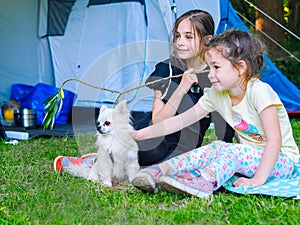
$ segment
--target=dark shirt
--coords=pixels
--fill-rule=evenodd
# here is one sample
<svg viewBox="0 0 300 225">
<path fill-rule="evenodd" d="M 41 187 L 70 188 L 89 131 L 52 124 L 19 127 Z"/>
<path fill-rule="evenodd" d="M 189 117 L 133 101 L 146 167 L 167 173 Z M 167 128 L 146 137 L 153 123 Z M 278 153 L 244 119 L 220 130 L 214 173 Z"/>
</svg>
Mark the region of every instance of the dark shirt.
<svg viewBox="0 0 300 225">
<path fill-rule="evenodd" d="M 165 137 L 169 146 L 168 147 L 169 152 L 175 151 L 173 150 L 176 149 L 180 151 L 185 152 L 201 146 L 205 132 L 208 128 L 210 124 L 211 119 L 209 114 L 208 116 L 195 123 L 190 126 L 185 128 L 178 132 L 169 135 Z M 190 90 L 183 98 L 180 104 L 176 114 L 179 114 L 185 111 L 195 105 L 203 94 L 203 87 L 209 87 L 210 83 L 207 77 L 208 73 L 203 73 L 198 76 L 200 90 L 199 88 L 199 93 L 194 93 Z M 181 77 L 177 78 L 174 78 L 158 82 L 147 86 L 152 89 L 161 91 L 164 98 L 162 99 L 164 103 L 167 103 L 171 96 L 175 91 L 179 84 L 182 78 Z M 170 72 L 169 67 L 169 60 L 158 63 L 155 68 L 155 71 L 150 75 L 146 81 L 146 83 L 152 82 L 161 78 L 168 77 Z M 186 68 L 182 67 L 180 63 L 172 59 L 172 76 L 183 74 Z M 174 67 L 174 64 L 179 65 Z"/>
</svg>

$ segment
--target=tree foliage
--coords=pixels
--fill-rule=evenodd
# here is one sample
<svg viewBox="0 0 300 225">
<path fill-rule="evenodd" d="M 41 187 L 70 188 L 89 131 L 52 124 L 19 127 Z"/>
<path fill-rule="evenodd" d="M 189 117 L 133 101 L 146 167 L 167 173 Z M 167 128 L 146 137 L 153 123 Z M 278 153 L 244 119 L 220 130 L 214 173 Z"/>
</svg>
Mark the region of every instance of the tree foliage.
<svg viewBox="0 0 300 225">
<path fill-rule="evenodd" d="M 259 32 L 267 48 L 268 54 L 271 59 L 282 72 L 284 74 L 300 88 L 300 61 L 299 63 L 300 55 L 300 42 L 299 38 L 300 34 L 300 4 L 299 0 L 284 0 L 280 1 L 276 0 L 266 0 L 262 1 L 256 0 L 249 1 L 231 0 L 231 2 L 236 11 L 243 15 L 251 24 L 245 20 L 244 21 L 251 31 L 256 32 L 261 28 L 263 32 Z M 288 28 L 287 32 L 284 28 Z M 272 21 L 273 18 L 276 22 Z M 250 25 L 255 24 L 256 26 Z"/>
</svg>

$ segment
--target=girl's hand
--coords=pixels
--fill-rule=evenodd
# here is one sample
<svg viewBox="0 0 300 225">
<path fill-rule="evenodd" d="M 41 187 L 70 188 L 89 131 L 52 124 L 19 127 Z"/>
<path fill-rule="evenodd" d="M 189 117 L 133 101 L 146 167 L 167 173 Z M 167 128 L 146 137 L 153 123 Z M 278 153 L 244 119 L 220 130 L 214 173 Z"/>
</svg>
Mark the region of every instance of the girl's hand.
<svg viewBox="0 0 300 225">
<path fill-rule="evenodd" d="M 254 178 L 248 178 L 242 177 L 233 182 L 233 186 L 236 187 L 246 186 L 250 186 L 257 187 L 255 186 L 260 186 L 263 184 L 258 184 L 255 180 Z"/>
<path fill-rule="evenodd" d="M 194 75 L 194 69 L 192 68 L 184 72 L 182 79 L 179 85 L 185 92 L 186 93 L 188 92 L 192 85 L 194 85 L 198 84 L 198 79 L 196 75 L 195 73 Z"/>
<path fill-rule="evenodd" d="M 139 136 L 139 132 L 135 130 L 133 130 L 133 132 L 131 134 L 132 138 L 136 141 L 140 140 Z"/>
<path fill-rule="evenodd" d="M 152 137 L 151 127 L 153 126 L 149 126 L 139 130 L 133 130 L 131 134 L 132 138 L 136 141 L 144 140 L 152 138 L 151 135 Z"/>
</svg>

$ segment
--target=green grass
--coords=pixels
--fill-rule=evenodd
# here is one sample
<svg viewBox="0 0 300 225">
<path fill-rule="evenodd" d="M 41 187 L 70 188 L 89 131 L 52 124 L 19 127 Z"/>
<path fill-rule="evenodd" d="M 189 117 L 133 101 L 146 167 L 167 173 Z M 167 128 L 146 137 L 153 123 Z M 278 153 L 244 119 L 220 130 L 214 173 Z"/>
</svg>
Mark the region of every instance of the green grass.
<svg viewBox="0 0 300 225">
<path fill-rule="evenodd" d="M 101 187 L 97 184 L 66 174 L 61 175 L 53 171 L 53 160 L 59 155 L 66 155 L 79 156 L 82 151 L 78 146 L 78 138 L 70 137 L 62 138 L 40 138 L 22 142 L 18 145 L 6 145 L 2 140 L 0 147 L 0 224 L 87 224 L 152 224 L 176 224 L 300 224 L 300 201 L 276 197 L 267 197 L 256 195 L 237 195 L 223 190 L 217 191 L 209 201 L 193 197 L 172 194 L 161 190 L 156 194 L 143 193 L 129 185 L 122 189 L 109 189 Z M 291 120 L 298 147 L 300 144 L 300 120 Z M 205 142 L 209 142 L 215 138 L 212 132 L 206 137 Z M 92 150 L 94 144 L 90 142 L 88 147 L 88 151 Z"/>
</svg>

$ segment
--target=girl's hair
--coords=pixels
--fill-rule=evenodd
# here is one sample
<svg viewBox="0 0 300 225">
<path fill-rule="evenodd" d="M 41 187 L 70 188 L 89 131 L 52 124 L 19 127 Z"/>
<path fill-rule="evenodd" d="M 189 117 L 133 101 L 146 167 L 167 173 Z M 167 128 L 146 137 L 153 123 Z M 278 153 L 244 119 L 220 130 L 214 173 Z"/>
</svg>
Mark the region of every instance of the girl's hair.
<svg viewBox="0 0 300 225">
<path fill-rule="evenodd" d="M 175 43 L 176 39 L 176 32 L 180 23 L 185 19 L 189 19 L 191 23 L 193 31 L 195 32 L 195 34 L 199 36 L 201 42 L 200 46 L 201 46 L 199 50 L 200 50 L 199 54 L 202 59 L 204 59 L 204 54 L 205 52 L 202 46 L 203 46 L 203 38 L 207 35 L 215 36 L 214 35 L 215 25 L 212 17 L 208 12 L 201 10 L 195 9 L 197 10 L 191 10 L 181 15 L 176 21 L 173 28 L 173 43 Z"/>
<path fill-rule="evenodd" d="M 252 78 L 260 78 L 260 71 L 264 65 L 263 52 L 263 46 L 259 39 L 255 38 L 251 33 L 239 30 L 230 30 L 222 33 L 214 38 L 207 41 L 205 45 L 205 49 L 206 51 L 214 48 L 221 52 L 223 56 L 230 61 L 233 66 L 236 66 L 240 60 L 245 60 L 247 67 L 247 73 L 244 78 L 244 82 L 248 82 Z"/>
</svg>

